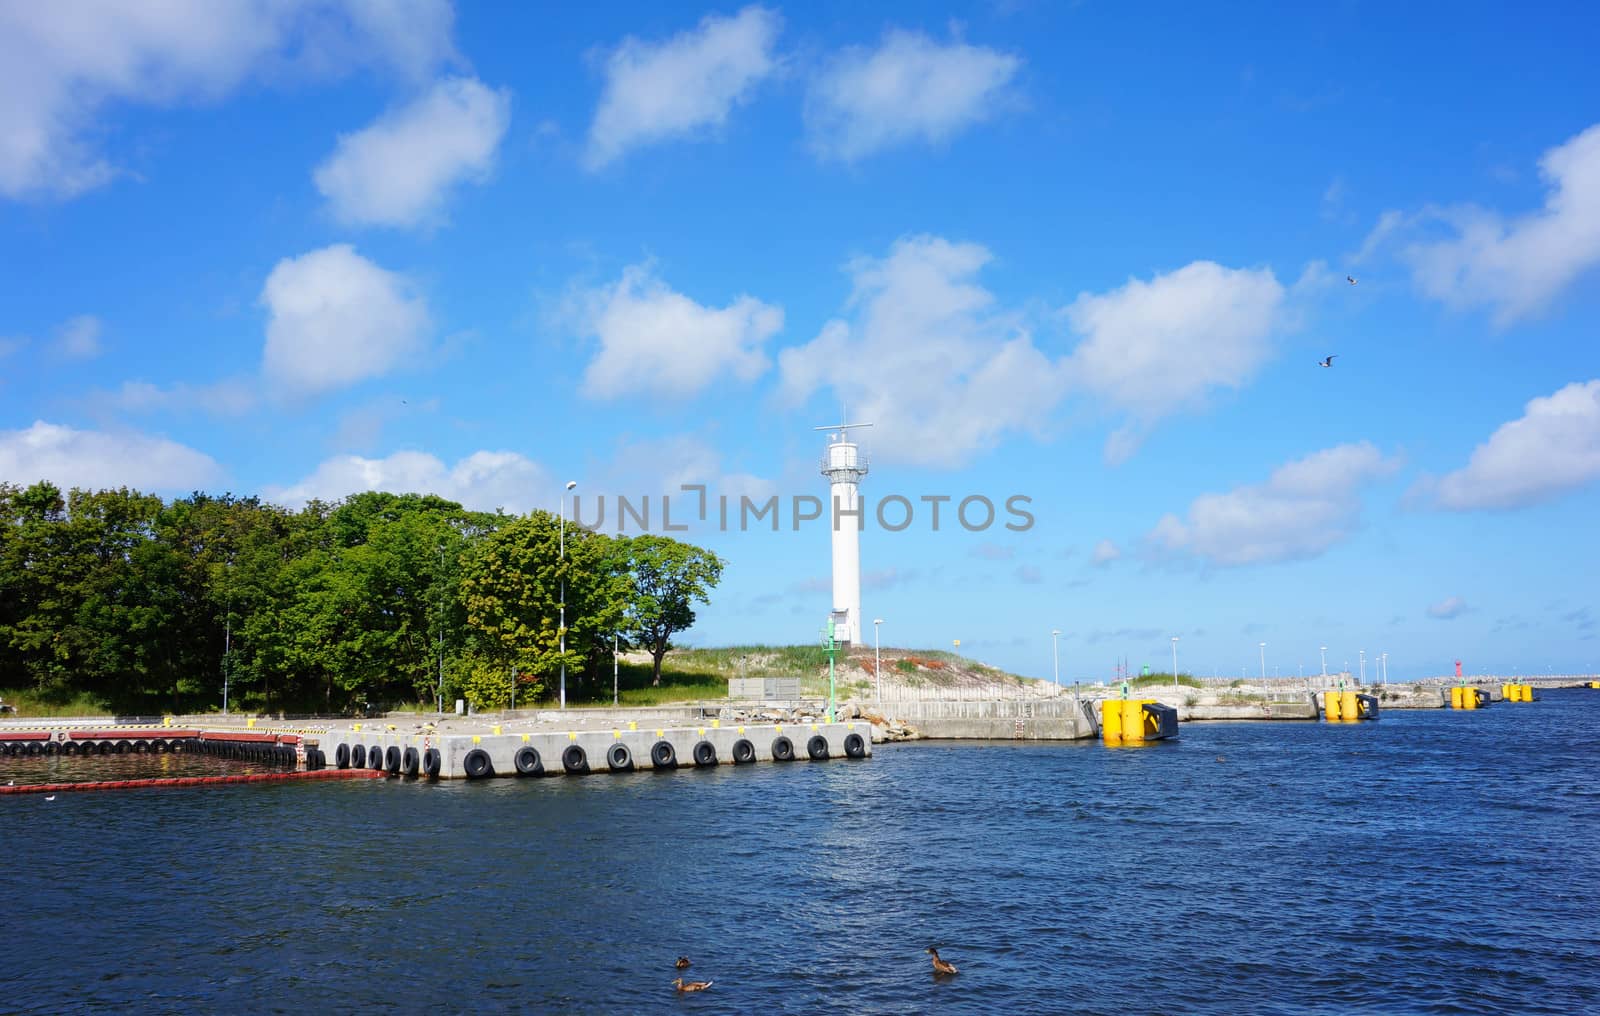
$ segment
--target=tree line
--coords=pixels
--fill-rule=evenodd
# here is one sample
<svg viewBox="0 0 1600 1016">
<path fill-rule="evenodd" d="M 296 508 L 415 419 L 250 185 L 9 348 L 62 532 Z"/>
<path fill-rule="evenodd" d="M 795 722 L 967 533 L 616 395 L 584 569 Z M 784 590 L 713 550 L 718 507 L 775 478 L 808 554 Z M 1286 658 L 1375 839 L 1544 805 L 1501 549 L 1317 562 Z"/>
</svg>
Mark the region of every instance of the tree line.
<svg viewBox="0 0 1600 1016">
<path fill-rule="evenodd" d="M 438 496 L 363 492 L 334 503 L 312 501 L 297 512 L 250 497 L 196 493 L 169 502 L 130 489 L 64 492 L 46 481 L 24 488 L 0 481 L 0 685 L 62 702 L 86 695 L 121 713 L 190 712 L 220 708 L 227 693 L 231 709 L 273 712 L 344 712 L 461 697 L 484 709 L 532 702 L 547 694 L 563 662 L 571 686 L 610 675 L 612 647 L 650 651 L 656 684 L 671 636 L 694 624 L 694 609 L 718 583 L 724 562 L 707 550 L 654 534 L 626 537 L 593 533 L 540 510 L 524 516 L 470 511 Z M 560 622 L 563 587 L 566 607 L 565 650 Z"/>
</svg>

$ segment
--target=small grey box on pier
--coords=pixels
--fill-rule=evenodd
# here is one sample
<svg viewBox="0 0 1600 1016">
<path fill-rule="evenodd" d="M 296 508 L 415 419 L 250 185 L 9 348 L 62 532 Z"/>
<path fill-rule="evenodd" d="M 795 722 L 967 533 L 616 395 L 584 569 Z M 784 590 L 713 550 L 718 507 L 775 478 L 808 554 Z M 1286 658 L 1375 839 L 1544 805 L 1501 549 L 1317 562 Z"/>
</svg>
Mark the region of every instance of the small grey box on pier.
<svg viewBox="0 0 1600 1016">
<path fill-rule="evenodd" d="M 729 683 L 729 698 L 737 700 L 780 701 L 797 701 L 800 697 L 800 678 L 730 678 Z"/>
</svg>

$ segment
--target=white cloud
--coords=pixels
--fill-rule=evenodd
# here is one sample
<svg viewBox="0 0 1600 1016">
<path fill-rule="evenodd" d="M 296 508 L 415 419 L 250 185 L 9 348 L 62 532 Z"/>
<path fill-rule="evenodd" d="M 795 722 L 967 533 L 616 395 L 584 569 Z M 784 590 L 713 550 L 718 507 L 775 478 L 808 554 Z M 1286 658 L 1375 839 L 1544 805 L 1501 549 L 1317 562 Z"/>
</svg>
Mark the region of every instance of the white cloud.
<svg viewBox="0 0 1600 1016">
<path fill-rule="evenodd" d="M 1600 479 L 1600 378 L 1586 382 L 1569 384 L 1552 394 L 1528 401 L 1523 416 L 1499 426 L 1486 442 L 1476 447 L 1466 466 L 1418 489 L 1421 493 L 1430 490 L 1437 505 L 1448 510 L 1500 509 L 1517 508 L 1546 501 Z"/>
<path fill-rule="evenodd" d="M 887 148 L 919 141 L 937 145 L 992 115 L 1022 62 L 1018 57 L 957 41 L 944 45 L 919 32 L 891 29 L 875 51 L 856 46 L 843 50 L 811 84 L 804 113 L 812 147 L 822 157 L 851 161 Z"/>
<path fill-rule="evenodd" d="M 222 470 L 210 456 L 167 439 L 134 432 L 89 431 L 38 421 L 26 430 L 0 431 L 0 479 L 25 486 L 45 479 L 64 489 L 75 487 L 93 489 L 127 486 L 147 491 L 187 491 L 211 485 L 222 477 Z"/>
<path fill-rule="evenodd" d="M 1470 609 L 1460 597 L 1452 596 L 1438 603 L 1430 605 L 1427 609 L 1428 616 L 1437 619 L 1445 620 L 1454 618 L 1466 612 Z"/>
<path fill-rule="evenodd" d="M 1085 338 L 1071 356 L 1069 366 L 1073 382 L 1105 404 L 1128 413 L 1132 420 L 1108 440 L 1105 457 L 1115 463 L 1127 458 L 1154 424 L 1167 415 L 1200 405 L 1208 394 L 1219 389 L 1238 389 L 1248 382 L 1271 355 L 1271 332 L 1287 323 L 1284 288 L 1269 269 L 1232 269 L 1207 261 L 1198 261 L 1147 282 L 1132 278 L 1126 285 L 1104 294 L 1082 294 L 1065 311 L 1071 326 Z"/>
<path fill-rule="evenodd" d="M 545 469 L 520 454 L 504 451 L 478 451 L 449 466 L 432 454 L 404 450 L 379 459 L 344 454 L 323 461 L 310 475 L 288 487 L 268 487 L 263 496 L 268 500 L 293 507 L 314 499 L 334 501 L 362 491 L 433 494 L 461 503 L 469 509 L 491 511 L 502 508 L 517 514 L 548 506 L 553 485 Z"/>
<path fill-rule="evenodd" d="M 68 320 L 58 328 L 54 348 L 58 354 L 70 359 L 81 360 L 92 359 L 102 352 L 100 337 L 103 329 L 101 320 L 93 315 L 79 315 Z"/>
<path fill-rule="evenodd" d="M 732 17 L 705 16 L 697 27 L 658 44 L 627 37 L 605 58 L 605 88 L 590 129 L 586 161 L 591 168 L 599 168 L 623 155 L 628 149 L 724 124 L 734 106 L 747 101 L 756 85 L 778 67 L 773 48 L 782 20 L 775 11 L 751 5 Z"/>
<path fill-rule="evenodd" d="M 713 446 L 692 435 L 682 434 L 620 443 L 609 461 L 593 469 L 581 489 L 585 500 L 584 518 L 592 520 L 597 512 L 595 497 L 603 494 L 608 500 L 606 527 L 615 528 L 615 497 L 624 496 L 637 508 L 647 496 L 659 514 L 663 496 L 672 497 L 672 523 L 698 522 L 701 505 L 699 492 L 682 490 L 687 485 L 705 486 L 706 522 L 718 523 L 722 497 L 728 498 L 730 525 L 736 527 L 741 496 L 760 504 L 778 492 L 773 481 L 745 472 L 725 471 L 722 456 Z M 652 516 L 652 523 L 659 525 L 659 518 Z"/>
<path fill-rule="evenodd" d="M 341 387 L 389 372 L 422 351 L 429 326 L 427 307 L 404 277 L 388 271 L 363 258 L 348 244 L 338 244 L 279 262 L 266 281 L 260 300 L 269 312 L 263 366 L 267 378 L 292 393 L 311 394 Z"/>
<path fill-rule="evenodd" d="M 334 77 L 360 66 L 382 66 L 418 76 L 454 56 L 450 37 L 454 13 L 449 0 L 410 0 L 404 4 L 373 0 L 171 0 L 125 4 L 116 0 L 75 0 L 69 3 L 0 3 L 0 195 L 15 198 L 33 194 L 72 195 L 107 182 L 119 171 L 92 143 L 97 112 L 109 103 L 167 106 L 220 102 L 251 77 L 276 81 Z"/>
<path fill-rule="evenodd" d="M 148 382 L 128 381 L 106 400 L 113 406 L 127 412 L 185 412 L 196 411 L 215 416 L 241 416 L 254 410 L 261 400 L 254 384 L 234 379 L 199 386 L 181 382 L 164 388 Z"/>
<path fill-rule="evenodd" d="M 1600 263 L 1600 123 L 1545 152 L 1539 161 L 1540 174 L 1549 189 L 1542 209 L 1509 219 L 1497 212 L 1473 206 L 1429 208 L 1409 217 L 1393 211 L 1384 215 L 1362 249 L 1367 254 L 1385 242 L 1424 227 L 1444 226 L 1448 239 L 1413 242 L 1402 248 L 1399 256 L 1411 266 L 1414 281 L 1425 294 L 1455 308 L 1491 307 L 1496 324 L 1503 326 L 1543 310 L 1578 277 Z"/>
<path fill-rule="evenodd" d="M 1013 431 L 1041 432 L 1064 391 L 1062 367 L 1039 351 L 1015 316 L 996 312 L 992 295 L 974 280 L 991 255 L 985 248 L 924 235 L 899 240 L 885 259 L 859 258 L 848 266 L 854 278 L 853 319 L 829 321 L 813 341 L 780 352 L 781 399 L 797 405 L 825 387 L 848 408 L 851 419 L 876 423 L 866 438 L 873 454 L 922 465 L 953 467 Z"/>
<path fill-rule="evenodd" d="M 372 124 L 356 132 L 340 136 L 334 153 L 313 172 L 316 187 L 329 201 L 335 216 L 344 224 L 410 226 L 437 221 L 450 188 L 464 182 L 480 182 L 488 177 L 510 118 L 510 93 L 492 90 L 474 78 L 451 78 L 439 82 L 407 106 L 389 111 Z"/>
<path fill-rule="evenodd" d="M 1361 486 L 1391 474 L 1399 466 L 1398 460 L 1384 457 L 1371 443 L 1337 445 L 1278 467 L 1265 484 L 1243 486 L 1224 494 L 1205 494 L 1193 500 L 1186 521 L 1168 513 L 1147 536 L 1148 547 L 1158 556 L 1192 555 L 1218 567 L 1243 566 L 1316 557 L 1352 534 L 1360 522 Z"/>
<path fill-rule="evenodd" d="M 1092 565 L 1103 567 L 1120 558 L 1122 553 L 1115 543 L 1108 539 L 1101 539 L 1093 549 L 1091 560 Z"/>
<path fill-rule="evenodd" d="M 765 372 L 770 362 L 762 347 L 783 325 L 783 311 L 744 294 L 722 309 L 706 306 L 672 290 L 646 265 L 628 267 L 617 284 L 583 294 L 583 330 L 597 339 L 601 348 L 584 373 L 583 392 L 591 398 L 615 399 L 651 393 L 672 398 L 686 398 L 697 394 L 726 373 L 741 382 L 750 382 Z"/>
</svg>

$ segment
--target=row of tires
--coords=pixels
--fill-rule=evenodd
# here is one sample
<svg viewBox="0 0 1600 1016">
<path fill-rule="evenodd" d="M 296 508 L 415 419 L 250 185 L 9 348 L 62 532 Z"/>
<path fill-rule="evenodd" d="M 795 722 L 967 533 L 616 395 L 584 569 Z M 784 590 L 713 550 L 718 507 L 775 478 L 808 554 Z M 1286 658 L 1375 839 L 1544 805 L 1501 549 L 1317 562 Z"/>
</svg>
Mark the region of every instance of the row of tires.
<svg viewBox="0 0 1600 1016">
<path fill-rule="evenodd" d="M 442 760 L 439 751 L 433 747 L 420 751 L 414 747 L 400 748 L 396 746 L 383 747 L 376 745 L 369 748 L 363 744 L 340 743 L 335 749 L 333 764 L 337 769 L 365 769 L 413 779 L 422 776 L 433 778 L 439 776 Z"/>
<path fill-rule="evenodd" d="M 295 767 L 298 763 L 296 748 L 287 745 L 188 738 L 142 738 L 138 739 L 0 742 L 0 754 L 9 757 L 54 756 L 103 756 L 107 755 L 188 753 L 268 765 Z M 307 769 L 321 769 L 326 764 L 321 752 L 309 746 L 306 750 Z"/>
<path fill-rule="evenodd" d="M 462 760 L 463 771 L 470 780 L 495 776 L 489 752 L 475 747 Z M 517 775 L 535 776 L 544 774 L 546 770 L 539 752 L 530 745 L 524 745 L 512 756 Z M 571 744 L 562 751 L 560 761 L 562 771 L 571 775 L 581 775 L 591 771 L 587 752 L 581 745 Z M 625 743 L 615 742 L 605 751 L 605 766 L 609 771 L 622 772 L 634 770 L 633 752 Z M 654 742 L 650 751 L 650 763 L 655 770 L 670 770 L 678 767 L 679 763 L 674 745 L 665 739 Z M 697 767 L 717 766 L 721 762 L 716 746 L 707 740 L 701 740 L 691 749 L 692 764 Z M 794 761 L 796 756 L 795 744 L 787 735 L 778 735 L 771 744 L 771 757 L 778 762 Z M 756 761 L 756 748 L 750 740 L 742 738 L 732 744 L 731 761 L 738 766 Z M 813 761 L 827 760 L 832 753 L 826 736 L 815 734 L 806 743 L 806 754 Z M 849 733 L 843 741 L 844 754 L 851 759 L 865 758 L 867 747 L 864 738 L 859 733 Z"/>
</svg>

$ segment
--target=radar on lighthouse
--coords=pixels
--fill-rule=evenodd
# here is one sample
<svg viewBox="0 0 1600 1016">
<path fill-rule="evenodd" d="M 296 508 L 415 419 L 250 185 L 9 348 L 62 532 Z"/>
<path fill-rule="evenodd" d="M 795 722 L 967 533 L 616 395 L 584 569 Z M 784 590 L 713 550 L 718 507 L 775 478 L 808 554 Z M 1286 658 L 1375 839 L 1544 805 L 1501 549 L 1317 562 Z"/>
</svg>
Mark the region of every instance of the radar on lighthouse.
<svg viewBox="0 0 1600 1016">
<path fill-rule="evenodd" d="M 852 429 L 871 427 L 870 423 L 842 424 L 813 429 L 829 432 L 829 441 L 821 462 L 821 472 L 830 482 L 830 500 L 826 514 L 832 526 L 833 604 L 830 616 L 834 640 L 839 643 L 852 643 L 860 640 L 862 618 L 860 587 L 859 539 L 862 518 L 858 484 L 868 471 L 868 465 L 848 433 Z"/>
</svg>

